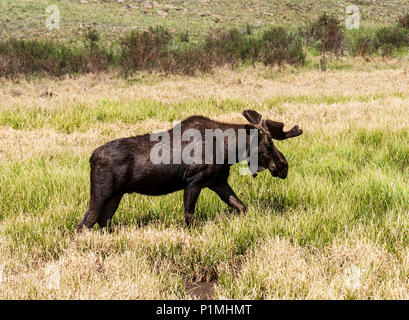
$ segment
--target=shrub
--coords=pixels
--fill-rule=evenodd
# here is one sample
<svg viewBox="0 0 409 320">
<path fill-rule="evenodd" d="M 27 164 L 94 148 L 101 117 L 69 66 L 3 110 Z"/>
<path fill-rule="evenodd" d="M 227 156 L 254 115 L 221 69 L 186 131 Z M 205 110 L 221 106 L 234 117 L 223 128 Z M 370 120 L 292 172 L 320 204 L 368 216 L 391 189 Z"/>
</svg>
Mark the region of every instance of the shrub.
<svg viewBox="0 0 409 320">
<path fill-rule="evenodd" d="M 212 31 L 205 40 L 203 49 L 211 54 L 217 65 L 228 64 L 233 66 L 238 64 L 240 61 L 244 61 L 252 58 L 257 55 L 257 42 L 246 33 L 243 33 L 235 28 L 227 31 L 220 29 Z"/>
<path fill-rule="evenodd" d="M 385 43 L 387 44 L 383 44 L 380 48 L 381 54 L 383 57 L 387 56 L 391 56 L 393 52 L 394 48 L 395 49 L 394 45 L 393 45 L 389 43 Z"/>
<path fill-rule="evenodd" d="M 162 57 L 167 55 L 167 46 L 171 39 L 171 35 L 164 27 L 158 27 L 154 28 L 151 28 L 147 31 L 133 31 L 128 35 L 121 39 L 122 52 L 121 55 L 121 65 L 126 72 L 139 69 L 151 70 L 158 67 L 158 62 Z"/>
<path fill-rule="evenodd" d="M 265 31 L 262 36 L 260 48 L 260 58 L 263 63 L 267 65 L 272 65 L 276 64 L 281 65 L 284 63 L 295 64 L 303 64 L 305 61 L 305 54 L 302 45 L 302 38 L 298 35 L 288 32 L 283 27 L 274 27 L 269 30 Z"/>
<path fill-rule="evenodd" d="M 157 69 L 168 74 L 172 73 L 175 74 L 182 74 L 191 76 L 199 72 L 208 73 L 212 70 L 215 65 L 215 62 L 212 54 L 202 48 L 198 47 L 193 47 L 191 48 L 187 48 L 180 50 L 170 50 L 159 62 Z"/>
<path fill-rule="evenodd" d="M 336 54 L 342 53 L 344 46 L 344 30 L 340 22 L 336 17 L 328 15 L 325 13 L 319 17 L 317 21 L 310 26 L 306 34 L 310 41 L 317 41 L 316 45 L 319 50 L 324 53 L 327 52 L 332 52 Z"/>
<path fill-rule="evenodd" d="M 85 35 L 85 44 L 89 49 L 94 50 L 98 49 L 98 41 L 100 40 L 100 36 L 96 29 L 88 29 L 87 33 Z"/>
<path fill-rule="evenodd" d="M 375 38 L 373 34 L 366 33 L 364 34 L 360 34 L 352 38 L 350 46 L 351 52 L 354 55 L 366 56 L 371 54 L 375 52 L 377 47 L 376 39 Z"/>
<path fill-rule="evenodd" d="M 91 50 L 85 48 L 70 46 L 53 41 L 33 40 L 21 40 L 11 39 L 4 42 L 0 43 L 0 76 L 13 77 L 19 74 L 41 74 L 58 77 L 68 73 L 78 73 L 99 72 L 107 69 L 112 60 L 112 55 L 102 50 L 97 49 Z"/>
<path fill-rule="evenodd" d="M 383 27 L 377 30 L 376 35 L 377 47 L 381 47 L 387 45 L 394 46 L 392 47 L 398 48 L 404 45 L 405 45 L 409 44 L 408 30 L 404 28 L 399 27 L 395 26 L 397 27 Z"/>
</svg>

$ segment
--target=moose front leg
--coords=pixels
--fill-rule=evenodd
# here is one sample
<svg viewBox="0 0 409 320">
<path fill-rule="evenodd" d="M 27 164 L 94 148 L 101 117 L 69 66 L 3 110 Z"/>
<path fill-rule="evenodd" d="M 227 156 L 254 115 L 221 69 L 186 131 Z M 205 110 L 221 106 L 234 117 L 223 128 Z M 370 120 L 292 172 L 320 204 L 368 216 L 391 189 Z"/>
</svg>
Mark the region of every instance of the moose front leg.
<svg viewBox="0 0 409 320">
<path fill-rule="evenodd" d="M 240 199 L 239 199 L 226 181 L 226 182 L 220 184 L 215 186 L 210 187 L 210 189 L 217 193 L 220 198 L 227 204 L 233 208 L 241 213 L 245 213 L 246 212 L 246 208 L 245 206 Z"/>
<path fill-rule="evenodd" d="M 202 188 L 196 185 L 190 185 L 185 188 L 184 193 L 184 210 L 185 220 L 188 227 L 191 223 L 193 219 L 194 211 L 197 200 L 200 194 Z"/>
</svg>

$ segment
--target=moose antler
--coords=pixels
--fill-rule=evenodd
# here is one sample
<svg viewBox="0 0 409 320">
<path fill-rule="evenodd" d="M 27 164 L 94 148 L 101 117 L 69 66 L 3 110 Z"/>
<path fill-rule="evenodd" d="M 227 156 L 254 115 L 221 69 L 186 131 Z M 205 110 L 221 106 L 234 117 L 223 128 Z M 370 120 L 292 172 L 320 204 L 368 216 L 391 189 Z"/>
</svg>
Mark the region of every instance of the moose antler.
<svg viewBox="0 0 409 320">
<path fill-rule="evenodd" d="M 303 130 L 299 128 L 298 124 L 288 131 L 284 131 L 283 129 L 284 127 L 284 123 L 280 122 L 276 122 L 271 120 L 265 120 L 263 124 L 266 126 L 271 135 L 273 139 L 280 140 L 284 140 L 288 138 L 295 137 L 301 135 L 303 132 Z"/>
<path fill-rule="evenodd" d="M 265 121 L 262 119 L 262 115 L 257 112 L 258 111 L 252 110 L 246 110 L 244 111 L 243 112 L 243 116 L 255 127 L 261 131 L 265 134 L 269 136 L 270 136 L 270 133 L 267 128 L 263 125 Z"/>
<path fill-rule="evenodd" d="M 257 112 L 258 111 L 248 109 L 248 110 L 243 111 L 243 116 L 252 124 L 257 125 L 261 125 L 262 119 L 262 115 Z"/>
<path fill-rule="evenodd" d="M 279 140 L 283 140 L 289 138 L 298 136 L 302 134 L 303 130 L 297 125 L 288 131 L 283 131 L 284 123 L 270 120 L 263 120 L 261 114 L 254 110 L 243 110 L 243 115 L 250 123 L 263 132 L 268 134 L 274 139 Z"/>
</svg>

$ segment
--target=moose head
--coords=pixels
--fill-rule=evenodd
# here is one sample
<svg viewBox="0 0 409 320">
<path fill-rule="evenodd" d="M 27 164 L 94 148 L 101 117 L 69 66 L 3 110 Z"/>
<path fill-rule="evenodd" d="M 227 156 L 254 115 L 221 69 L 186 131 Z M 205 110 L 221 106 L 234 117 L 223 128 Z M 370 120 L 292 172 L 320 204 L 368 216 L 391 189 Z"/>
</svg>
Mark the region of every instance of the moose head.
<svg viewBox="0 0 409 320">
<path fill-rule="evenodd" d="M 245 110 L 242 115 L 248 120 L 252 127 L 258 129 L 259 133 L 258 156 L 258 172 L 268 169 L 273 177 L 278 177 L 284 180 L 287 176 L 288 170 L 288 162 L 284 156 L 276 147 L 272 139 L 279 140 L 283 140 L 301 135 L 303 132 L 297 125 L 288 131 L 283 131 L 284 123 L 275 121 L 262 119 L 262 115 L 254 110 Z"/>
</svg>

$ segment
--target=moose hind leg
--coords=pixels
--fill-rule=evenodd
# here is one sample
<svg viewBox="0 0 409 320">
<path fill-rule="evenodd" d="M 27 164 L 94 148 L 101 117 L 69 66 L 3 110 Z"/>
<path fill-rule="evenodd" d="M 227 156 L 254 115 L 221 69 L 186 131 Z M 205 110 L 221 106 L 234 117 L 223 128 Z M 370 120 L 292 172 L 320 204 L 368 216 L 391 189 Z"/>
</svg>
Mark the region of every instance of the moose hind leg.
<svg viewBox="0 0 409 320">
<path fill-rule="evenodd" d="M 112 188 L 112 180 L 111 176 L 106 174 L 104 176 L 103 174 L 98 177 L 99 181 L 95 178 L 95 170 L 91 172 L 91 195 L 89 205 L 82 219 L 79 223 L 76 228 L 77 231 L 80 231 L 84 228 L 90 229 L 99 221 L 101 216 L 103 216 L 109 199 L 110 199 L 113 191 Z M 101 184 L 101 180 L 103 181 Z"/>
<path fill-rule="evenodd" d="M 98 223 L 101 228 L 105 228 L 110 222 L 112 218 L 118 207 L 123 195 L 122 194 L 111 197 L 107 200 L 105 204 L 103 212 L 99 215 Z"/>
<path fill-rule="evenodd" d="M 91 198 L 89 205 L 82 219 L 78 224 L 76 227 L 76 231 L 79 232 L 84 228 L 90 229 L 98 220 L 102 212 L 104 206 L 104 202 L 102 201 L 95 201 L 95 200 Z"/>
</svg>

